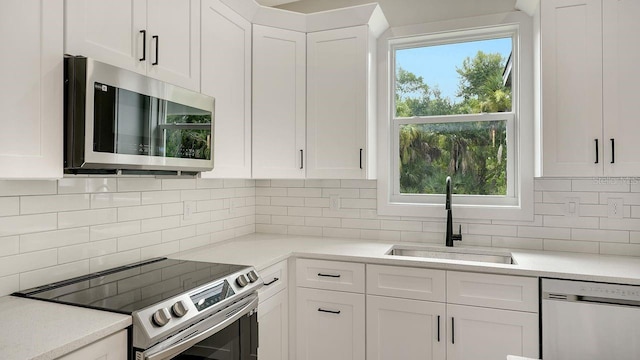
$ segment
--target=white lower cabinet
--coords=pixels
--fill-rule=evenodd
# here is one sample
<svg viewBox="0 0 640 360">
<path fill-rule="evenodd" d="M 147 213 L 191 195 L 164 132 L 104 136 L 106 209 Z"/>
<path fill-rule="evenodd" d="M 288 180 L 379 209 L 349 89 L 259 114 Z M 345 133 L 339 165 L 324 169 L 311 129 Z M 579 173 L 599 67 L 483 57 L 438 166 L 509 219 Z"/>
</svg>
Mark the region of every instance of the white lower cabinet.
<svg viewBox="0 0 640 360">
<path fill-rule="evenodd" d="M 504 310 L 447 304 L 447 328 L 451 330 L 447 332 L 447 360 L 483 360 L 506 359 L 506 355 L 516 355 L 534 358 L 538 358 L 539 347 L 538 324 L 538 314 Z"/>
<path fill-rule="evenodd" d="M 395 359 L 412 360 L 442 360 L 446 358 L 445 304 L 435 302 L 367 295 L 367 360 L 391 360 Z"/>
<path fill-rule="evenodd" d="M 260 301 L 258 308 L 259 336 L 258 358 L 262 360 L 284 360 L 288 359 L 288 298 L 287 290 L 283 290 L 263 301 Z"/>
<path fill-rule="evenodd" d="M 365 360 L 365 298 L 363 294 L 359 294 L 335 291 L 304 288 L 297 288 L 296 351 L 298 360 Z"/>
<path fill-rule="evenodd" d="M 115 333 L 109 336 L 88 345 L 57 359 L 61 360 L 127 360 L 127 354 L 128 345 L 127 340 L 127 329 Z"/>
</svg>

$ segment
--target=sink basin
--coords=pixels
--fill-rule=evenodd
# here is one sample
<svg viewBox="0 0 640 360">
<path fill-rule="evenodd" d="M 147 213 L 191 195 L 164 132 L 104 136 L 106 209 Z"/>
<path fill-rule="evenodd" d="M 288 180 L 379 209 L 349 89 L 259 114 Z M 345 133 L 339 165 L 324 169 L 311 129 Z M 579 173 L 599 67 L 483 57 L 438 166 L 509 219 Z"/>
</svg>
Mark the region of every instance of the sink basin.
<svg viewBox="0 0 640 360">
<path fill-rule="evenodd" d="M 389 255 L 415 257 L 439 259 L 459 260 L 470 261 L 494 263 L 505 264 L 516 264 L 510 253 L 478 249 L 461 249 L 459 248 L 445 249 L 437 247 L 418 247 L 400 246 L 396 245 L 386 254 Z"/>
</svg>

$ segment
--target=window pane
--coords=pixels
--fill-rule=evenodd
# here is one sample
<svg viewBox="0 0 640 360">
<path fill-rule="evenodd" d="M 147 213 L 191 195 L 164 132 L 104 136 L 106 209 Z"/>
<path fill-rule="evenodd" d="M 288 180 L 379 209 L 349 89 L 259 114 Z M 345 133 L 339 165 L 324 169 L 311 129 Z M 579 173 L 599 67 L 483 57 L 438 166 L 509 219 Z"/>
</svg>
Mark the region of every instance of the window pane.
<svg viewBox="0 0 640 360">
<path fill-rule="evenodd" d="M 428 116 L 462 114 L 506 112 L 511 111 L 511 68 L 510 63 L 512 48 L 512 38 L 504 38 L 401 49 L 395 51 L 396 71 L 395 97 L 396 103 L 396 117 Z"/>
<path fill-rule="evenodd" d="M 400 194 L 444 194 L 446 176 L 452 176 L 455 194 L 482 195 L 507 195 L 507 120 L 500 121 L 462 122 L 414 124 L 400 125 L 399 133 L 400 177 Z"/>
</svg>

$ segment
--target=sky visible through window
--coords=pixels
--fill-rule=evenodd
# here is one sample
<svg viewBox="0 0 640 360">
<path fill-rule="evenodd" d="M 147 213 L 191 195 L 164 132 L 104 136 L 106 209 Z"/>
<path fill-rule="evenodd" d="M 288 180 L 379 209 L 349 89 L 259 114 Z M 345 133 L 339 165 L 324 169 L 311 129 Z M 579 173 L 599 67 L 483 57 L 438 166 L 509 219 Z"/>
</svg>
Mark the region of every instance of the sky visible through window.
<svg viewBox="0 0 640 360">
<path fill-rule="evenodd" d="M 500 53 L 505 60 L 509 57 L 512 49 L 512 38 L 506 38 L 495 39 L 449 44 L 398 50 L 396 50 L 396 71 L 400 67 L 416 75 L 424 78 L 424 82 L 432 87 L 436 86 L 440 89 L 443 98 L 447 97 L 454 102 L 458 102 L 462 99 L 455 96 L 458 90 L 459 78 L 456 68 L 461 66 L 465 57 L 473 58 L 480 49 L 485 53 Z"/>
</svg>

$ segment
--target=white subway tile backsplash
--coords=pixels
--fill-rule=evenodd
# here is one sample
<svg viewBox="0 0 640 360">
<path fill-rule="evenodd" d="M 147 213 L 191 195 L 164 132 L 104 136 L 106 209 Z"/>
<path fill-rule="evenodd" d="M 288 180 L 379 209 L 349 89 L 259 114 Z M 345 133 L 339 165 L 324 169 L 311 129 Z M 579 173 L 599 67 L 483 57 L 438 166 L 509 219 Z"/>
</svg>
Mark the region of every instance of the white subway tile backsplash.
<svg viewBox="0 0 640 360">
<path fill-rule="evenodd" d="M 193 201 L 206 200 L 210 199 L 211 195 L 211 190 L 209 189 L 199 189 L 197 190 L 181 190 L 181 201 Z"/>
<path fill-rule="evenodd" d="M 204 234 L 206 235 L 201 235 L 193 237 L 183 239 L 179 240 L 180 246 L 180 251 L 183 251 L 211 244 L 211 234 Z"/>
<path fill-rule="evenodd" d="M 301 188 L 305 186 L 305 180 L 300 180 L 294 179 L 290 180 L 282 179 L 272 179 L 271 182 L 271 186 L 274 188 Z"/>
<path fill-rule="evenodd" d="M 306 207 L 310 207 L 327 208 L 330 206 L 330 200 L 327 196 L 326 198 L 305 198 L 305 202 L 304 203 Z"/>
<path fill-rule="evenodd" d="M 244 217 L 235 217 L 237 218 L 227 219 L 229 220 L 224 220 L 224 229 L 231 229 L 241 227 L 245 225 L 246 225 L 246 218 Z"/>
<path fill-rule="evenodd" d="M 309 236 L 322 236 L 322 231 L 323 233 L 322 227 L 300 226 L 288 226 L 288 234 L 290 235 Z"/>
<path fill-rule="evenodd" d="M 445 237 L 444 233 L 436 232 L 415 232 L 401 231 L 401 241 L 406 242 L 417 242 L 436 243 L 445 244 Z"/>
<path fill-rule="evenodd" d="M 58 249 L 48 249 L 45 250 L 7 256 L 2 258 L 0 262 L 0 277 L 35 270 L 40 268 L 52 266 L 57 264 L 57 257 Z"/>
<path fill-rule="evenodd" d="M 90 208 L 90 194 L 75 194 L 73 195 L 58 195 L 36 196 L 24 196 L 20 198 L 20 210 L 21 214 L 31 214 L 46 213 L 77 210 L 88 209 Z"/>
<path fill-rule="evenodd" d="M 477 246 L 488 247 L 492 246 L 492 237 L 488 235 L 483 235 L 465 234 L 467 235 L 463 235 L 463 241 L 462 243 L 467 246 Z"/>
<path fill-rule="evenodd" d="M 334 179 L 324 179 L 320 180 L 312 179 L 308 179 L 310 180 L 305 180 L 305 187 L 318 188 L 336 188 L 340 187 L 340 180 Z"/>
<path fill-rule="evenodd" d="M 287 229 L 289 228 L 285 225 L 280 225 L 260 224 L 256 224 L 255 229 L 256 227 L 256 232 L 262 233 L 277 234 L 283 234 L 283 235 L 287 234 Z"/>
<path fill-rule="evenodd" d="M 534 182 L 534 189 L 537 191 L 572 191 L 572 183 L 570 179 L 536 179 Z"/>
<path fill-rule="evenodd" d="M 20 197 L 0 197 L 0 217 L 7 216 L 12 216 L 20 214 Z"/>
<path fill-rule="evenodd" d="M 215 221 L 199 224 L 196 225 L 196 235 L 201 235 L 222 231 L 225 229 L 223 220 L 219 220 L 221 221 Z"/>
<path fill-rule="evenodd" d="M 217 200 L 209 200 L 197 201 L 196 208 L 196 212 L 203 212 L 207 211 L 220 210 L 224 208 L 224 201 L 220 199 L 215 199 Z"/>
<path fill-rule="evenodd" d="M 377 182 L 372 180 L 340 180 L 342 189 L 343 188 L 354 188 L 358 189 L 363 188 L 369 188 L 373 189 L 377 187 Z"/>
<path fill-rule="evenodd" d="M 95 272 L 105 270 L 119 266 L 129 264 L 135 262 L 141 261 L 141 256 L 140 247 L 132 250 L 121 252 L 93 258 L 90 259 L 90 272 Z"/>
<path fill-rule="evenodd" d="M 506 237 L 496 236 L 492 236 L 492 240 L 491 246 L 496 247 L 514 249 L 537 250 L 543 250 L 543 239 L 524 238 Z"/>
<path fill-rule="evenodd" d="M 91 208 L 95 209 L 108 208 L 130 206 L 137 206 L 141 204 L 141 194 L 138 192 L 123 192 L 121 193 L 97 193 L 91 194 Z"/>
<path fill-rule="evenodd" d="M 233 198 L 235 195 L 235 189 L 231 188 L 226 188 L 222 189 L 211 189 L 210 192 L 210 198 L 213 199 L 224 199 Z"/>
<path fill-rule="evenodd" d="M 624 205 L 640 205 L 640 193 L 600 193 L 600 204 L 608 204 L 608 198 L 622 198 Z"/>
<path fill-rule="evenodd" d="M 118 191 L 117 180 L 116 178 L 88 178 L 73 177 L 69 178 L 65 178 L 58 180 L 57 189 L 57 194 L 74 194 L 91 193 L 114 192 Z"/>
<path fill-rule="evenodd" d="M 109 239 L 105 240 L 92 242 L 58 248 L 58 263 L 61 264 L 78 261 L 109 254 L 115 253 L 117 250 L 117 239 Z"/>
<path fill-rule="evenodd" d="M 97 241 L 105 239 L 114 238 L 130 235 L 137 234 L 141 232 L 141 221 L 131 221 L 127 222 L 123 222 L 101 225 L 95 225 L 90 227 L 90 241 Z"/>
<path fill-rule="evenodd" d="M 46 231 L 56 229 L 58 223 L 57 214 L 53 213 L 48 214 L 28 215 L 0 217 L 0 237 Z"/>
<path fill-rule="evenodd" d="M 184 210 L 184 206 L 182 202 L 177 203 L 161 204 L 161 215 L 164 216 L 178 215 L 182 215 Z"/>
<path fill-rule="evenodd" d="M 416 221 L 406 221 L 386 220 L 382 220 L 380 224 L 382 230 L 408 231 L 422 231 L 423 227 L 423 223 Z"/>
<path fill-rule="evenodd" d="M 118 209 L 88 210 L 58 213 L 58 228 L 62 229 L 67 228 L 86 226 L 113 223 L 117 222 L 118 218 Z"/>
<path fill-rule="evenodd" d="M 337 228 L 341 227 L 341 219 L 337 218 L 315 217 L 306 217 L 305 220 L 305 226 L 316 227 L 333 227 Z"/>
<path fill-rule="evenodd" d="M 367 239 L 383 241 L 388 241 L 393 242 L 401 240 L 401 233 L 398 231 L 379 230 L 375 230 L 361 229 L 361 239 Z"/>
<path fill-rule="evenodd" d="M 201 189 L 206 189 L 223 188 L 224 186 L 224 180 L 222 179 L 204 179 L 200 178 L 196 180 L 196 188 Z"/>
<path fill-rule="evenodd" d="M 56 248 L 90 242 L 90 231 L 89 227 L 79 227 L 81 228 L 76 228 L 43 232 L 21 235 L 20 238 L 20 251 L 22 253 L 47 249 Z"/>
<path fill-rule="evenodd" d="M 377 209 L 377 203 L 375 199 L 350 199 L 346 198 L 341 200 L 341 206 L 346 209 L 352 208 L 353 209 Z"/>
<path fill-rule="evenodd" d="M 517 236 L 524 238 L 534 238 L 557 239 L 570 239 L 571 233 L 571 228 L 560 228 L 540 227 L 522 226 L 518 226 Z"/>
<path fill-rule="evenodd" d="M 572 191 L 582 191 L 605 192 L 630 192 L 630 183 L 620 178 L 594 178 L 592 179 L 572 179 Z"/>
<path fill-rule="evenodd" d="M 196 179 L 194 178 L 192 179 L 162 179 L 161 186 L 162 190 L 183 190 L 196 189 Z"/>
<path fill-rule="evenodd" d="M 117 218 L 119 222 L 155 218 L 162 216 L 162 206 L 158 204 L 154 205 L 147 205 L 127 207 L 122 207 L 117 209 Z"/>
<path fill-rule="evenodd" d="M 517 232 L 518 228 L 516 226 L 500 225 L 471 224 L 468 224 L 467 230 L 469 234 L 482 235 L 508 236 L 517 236 Z"/>
<path fill-rule="evenodd" d="M 21 273 L 19 276 L 20 286 L 20 290 L 24 290 L 50 283 L 60 281 L 79 276 L 84 275 L 90 272 L 89 267 L 89 259 L 76 262 L 52 266 Z"/>
<path fill-rule="evenodd" d="M 197 225 L 191 225 L 190 226 L 178 227 L 179 228 L 168 229 L 161 232 L 161 238 L 162 242 L 169 242 L 183 239 L 191 237 L 196 236 L 197 230 Z"/>
<path fill-rule="evenodd" d="M 271 197 L 271 205 L 276 206 L 298 207 L 303 207 L 304 205 L 304 198 L 298 197 Z"/>
<path fill-rule="evenodd" d="M 335 228 L 334 228 L 325 227 L 323 230 L 323 237 L 340 238 L 360 238 L 361 231 L 358 229 Z"/>
<path fill-rule="evenodd" d="M 180 241 L 175 241 L 173 242 L 165 243 L 144 247 L 140 249 L 141 255 L 141 259 L 147 259 L 166 256 L 170 254 L 176 253 L 180 251 Z"/>
<path fill-rule="evenodd" d="M 576 228 L 591 229 L 595 229 L 599 228 L 600 218 L 597 217 L 559 216 L 544 215 L 543 222 L 544 227 L 561 227 Z"/>
<path fill-rule="evenodd" d="M 578 240 L 600 242 L 613 242 L 628 243 L 630 238 L 629 231 L 606 230 L 586 229 L 571 229 L 571 240 Z"/>
<path fill-rule="evenodd" d="M 257 179 L 259 180 L 255 180 L 255 184 L 256 188 L 261 187 L 271 187 L 271 180 L 261 179 Z"/>
<path fill-rule="evenodd" d="M 341 198 L 348 198 L 355 199 L 359 198 L 359 189 L 351 188 L 322 188 L 322 197 L 327 198 L 333 196 L 337 196 Z"/>
<path fill-rule="evenodd" d="M 57 194 L 57 185 L 56 181 L 50 180 L 26 180 L 22 181 L 6 180 L 0 180 L 0 196 L 11 196 L 34 195 Z"/>
<path fill-rule="evenodd" d="M 141 232 L 149 232 L 168 229 L 175 228 L 180 226 L 180 215 L 175 216 L 161 217 L 141 220 Z"/>
<path fill-rule="evenodd" d="M 278 225 L 291 225 L 304 226 L 305 224 L 305 218 L 301 216 L 285 216 L 273 215 L 271 218 L 271 224 Z"/>
<path fill-rule="evenodd" d="M 357 209 L 346 209 L 332 210 L 328 208 L 324 208 L 322 210 L 323 212 L 323 216 L 326 217 L 349 218 L 353 218 L 355 219 L 360 218 L 360 211 Z"/>
<path fill-rule="evenodd" d="M 544 239 L 543 244 L 543 249 L 549 251 L 561 251 L 568 252 L 587 253 L 591 253 L 595 254 L 599 253 L 599 242 L 589 242 L 570 240 L 572 241 L 562 240 L 556 240 Z"/>
<path fill-rule="evenodd" d="M 117 180 L 118 188 L 117 186 L 118 191 L 123 192 L 151 191 L 157 191 L 162 190 L 162 182 L 160 179 L 150 178 L 118 178 Z"/>
<path fill-rule="evenodd" d="M 367 229 L 380 229 L 380 220 L 364 219 L 357 219 L 344 218 L 342 221 L 342 228 Z"/>
<path fill-rule="evenodd" d="M 20 251 L 20 245 L 19 236 L 10 236 L 6 237 L 0 237 L 0 258 L 6 256 L 18 254 Z"/>
<path fill-rule="evenodd" d="M 146 205 L 172 203 L 181 202 L 181 195 L 180 190 L 175 190 L 171 191 L 146 191 L 141 193 L 141 205 Z"/>
<path fill-rule="evenodd" d="M 287 191 L 287 195 L 290 197 L 309 197 L 307 198 L 316 197 L 321 197 L 322 195 L 322 189 L 320 188 L 311 188 L 307 187 L 305 188 L 289 188 Z"/>
<path fill-rule="evenodd" d="M 600 243 L 600 253 L 606 255 L 631 256 L 640 256 L 640 244 L 611 243 Z"/>
<path fill-rule="evenodd" d="M 623 230 L 640 231 L 640 219 L 632 219 L 604 218 L 600 218 L 600 228 L 602 229 L 619 230 Z"/>
<path fill-rule="evenodd" d="M 163 242 L 162 232 L 157 231 L 155 232 L 145 233 L 134 235 L 129 236 L 121 237 L 117 239 L 117 251 L 121 252 L 133 249 L 138 248 L 159 244 Z"/>
<path fill-rule="evenodd" d="M 289 207 L 288 210 L 288 215 L 293 216 L 307 216 L 318 217 L 322 216 L 322 208 L 308 207 Z"/>
<path fill-rule="evenodd" d="M 571 199 L 579 199 L 580 204 L 599 204 L 599 197 L 597 192 L 543 192 L 543 203 L 554 203 L 563 204 L 567 203 Z"/>
<path fill-rule="evenodd" d="M 236 179 L 224 179 L 223 182 L 225 188 L 237 188 L 250 186 L 251 187 L 255 186 L 255 184 L 254 180 Z"/>
<path fill-rule="evenodd" d="M 359 189 L 359 197 L 363 199 L 376 199 L 377 197 L 377 190 L 375 189 Z"/>
</svg>

